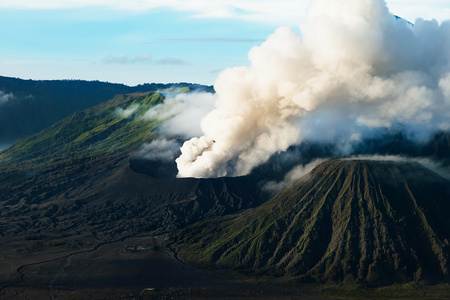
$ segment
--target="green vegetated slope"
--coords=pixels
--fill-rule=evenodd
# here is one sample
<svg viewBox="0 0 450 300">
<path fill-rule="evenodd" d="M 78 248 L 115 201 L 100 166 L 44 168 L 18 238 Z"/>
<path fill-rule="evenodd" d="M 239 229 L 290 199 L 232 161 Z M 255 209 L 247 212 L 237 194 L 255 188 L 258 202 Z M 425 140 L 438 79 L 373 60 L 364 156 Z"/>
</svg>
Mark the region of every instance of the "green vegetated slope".
<svg viewBox="0 0 450 300">
<path fill-rule="evenodd" d="M 161 94 L 154 92 L 119 95 L 108 101 L 83 111 L 75 113 L 38 133 L 17 142 L 7 149 L 0 153 L 0 204 L 2 208 L 0 214 L 0 236 L 19 236 L 25 234 L 39 232 L 43 234 L 58 228 L 57 232 L 63 232 L 66 227 L 73 231 L 85 229 L 90 219 L 96 216 L 97 210 L 91 208 L 92 212 L 88 217 L 79 213 L 81 205 L 77 195 L 99 181 L 106 180 L 118 168 L 126 164 L 130 155 L 143 144 L 159 137 L 151 131 L 163 121 L 141 118 L 152 106 L 160 103 L 165 99 Z M 73 199 L 69 200 L 73 192 Z"/>
<path fill-rule="evenodd" d="M 30 166 L 48 165 L 61 160 L 70 160 L 85 156 L 91 156 L 117 153 L 134 149 L 156 137 L 151 131 L 160 124 L 162 120 L 150 120 L 142 118 L 143 114 L 152 106 L 161 103 L 164 98 L 160 93 L 152 92 L 148 93 L 138 93 L 126 95 L 119 95 L 111 100 L 84 111 L 74 113 L 69 117 L 38 133 L 17 142 L 0 154 L 0 161 L 25 167 Z"/>
<path fill-rule="evenodd" d="M 131 153 L 139 148 L 143 144 L 157 137 L 152 131 L 164 120 L 156 120 L 143 119 L 142 115 L 153 105 L 160 103 L 164 98 L 160 93 L 151 92 L 119 95 L 109 101 L 103 103 L 84 111 L 75 113 L 50 127 L 40 132 L 17 142 L 0 153 L 0 201 L 2 205 L 1 222 L 6 226 L 11 223 L 11 215 L 26 216 L 30 210 L 30 205 L 37 204 L 43 204 L 42 209 L 46 209 L 44 204 L 54 197 L 63 197 L 71 189 L 82 186 L 93 180 L 105 177 L 108 172 L 127 162 Z M 28 227 L 37 221 L 29 221 Z M 38 215 L 31 219 L 39 219 Z"/>
<path fill-rule="evenodd" d="M 0 144 L 8 144 L 35 133 L 74 113 L 104 102 L 119 94 L 156 91 L 173 88 L 187 88 L 191 90 L 197 90 L 213 92 L 213 87 L 189 83 L 172 83 L 166 84 L 158 83 L 144 84 L 132 87 L 121 84 L 116 84 L 107 82 L 75 80 L 25 80 L 0 76 L 0 96 L 3 95 L 3 101 L 0 101 Z"/>
<path fill-rule="evenodd" d="M 235 269 L 250 274 L 284 278 L 304 282 L 385 285 L 415 281 L 428 283 L 445 282 L 449 281 L 450 199 L 450 182 L 418 163 L 409 162 L 346 160 L 329 160 L 315 168 L 309 176 L 298 181 L 261 206 L 247 213 L 229 218 L 218 218 L 197 224 L 173 235 L 170 241 L 174 247 L 180 248 L 180 255 L 188 261 L 223 268 Z"/>
</svg>

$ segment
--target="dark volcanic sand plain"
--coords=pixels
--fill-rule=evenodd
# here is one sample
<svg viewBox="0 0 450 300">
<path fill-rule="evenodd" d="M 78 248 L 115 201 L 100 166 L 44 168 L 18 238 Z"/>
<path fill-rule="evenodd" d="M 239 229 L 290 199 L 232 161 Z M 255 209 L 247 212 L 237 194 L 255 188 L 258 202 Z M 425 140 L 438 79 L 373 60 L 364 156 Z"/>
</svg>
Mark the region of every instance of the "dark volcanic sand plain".
<svg viewBox="0 0 450 300">
<path fill-rule="evenodd" d="M 0 176 L 0 299 L 211 299 L 242 298 L 273 299 L 318 299 L 304 296 L 303 291 L 278 289 L 226 278 L 218 274 L 196 269 L 177 260 L 172 252 L 162 245 L 162 237 L 153 237 L 208 216 L 225 214 L 252 206 L 253 197 L 243 199 L 241 195 L 248 195 L 246 181 L 240 191 L 239 181 L 229 180 L 198 181 L 191 179 L 177 181 L 153 178 L 147 175 L 133 172 L 129 167 L 128 161 L 119 156 L 85 162 L 74 162 L 65 166 L 30 174 L 19 171 L 3 169 Z M 70 172 L 82 165 L 85 169 Z"/>
<path fill-rule="evenodd" d="M 0 276 L 2 284 L 0 290 L 0 299 L 212 299 L 324 299 L 319 297 L 305 295 L 301 290 L 289 289 L 283 289 L 231 279 L 216 273 L 198 269 L 179 261 L 169 249 L 162 245 L 162 237 L 143 236 L 127 238 L 119 241 L 101 244 L 89 249 L 78 249 L 74 251 L 51 252 L 42 251 L 38 254 L 25 256 L 15 255 L 10 251 L 3 249 L 1 253 Z"/>
<path fill-rule="evenodd" d="M 222 216 L 261 205 L 255 182 L 250 177 L 208 180 L 155 178 L 131 164 L 125 155 L 118 154 L 105 157 L 82 158 L 34 169 L 0 167 L 0 299 L 194 299 L 324 299 L 319 297 L 306 295 L 311 291 L 304 289 L 282 289 L 229 278 L 224 275 L 199 269 L 179 261 L 171 250 L 162 245 L 163 235 L 209 217 Z"/>
</svg>

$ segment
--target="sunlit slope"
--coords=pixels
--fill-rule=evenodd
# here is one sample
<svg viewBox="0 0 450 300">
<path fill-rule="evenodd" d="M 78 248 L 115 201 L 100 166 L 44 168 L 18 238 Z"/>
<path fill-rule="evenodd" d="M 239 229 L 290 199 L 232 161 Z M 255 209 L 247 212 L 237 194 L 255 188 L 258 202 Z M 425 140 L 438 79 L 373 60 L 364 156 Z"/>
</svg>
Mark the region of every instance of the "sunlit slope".
<svg viewBox="0 0 450 300">
<path fill-rule="evenodd" d="M 0 154 L 0 160 L 4 162 L 16 162 L 22 164 L 46 164 L 63 159 L 70 159 L 82 156 L 108 153 L 110 154 L 133 149 L 155 137 L 150 132 L 159 125 L 160 121 L 153 121 L 142 118 L 143 114 L 152 106 L 162 102 L 164 98 L 160 93 L 149 92 L 151 93 L 138 93 L 126 95 L 119 95 L 111 100 L 81 112 L 77 112 L 48 128 L 36 134 L 17 142 Z"/>
<path fill-rule="evenodd" d="M 213 87 L 189 83 L 149 83 L 131 87 L 125 85 L 106 82 L 75 80 L 25 80 L 0 76 L 0 95 L 6 95 L 0 102 L 0 145 L 6 145 L 40 131 L 65 118 L 77 111 L 81 111 L 109 100 L 119 94 L 127 94 L 139 92 L 147 92 L 171 89 L 184 89 L 213 92 Z"/>
<path fill-rule="evenodd" d="M 378 285 L 408 282 L 414 280 L 422 280 L 429 283 L 449 280 L 450 200 L 450 182 L 417 163 L 407 162 L 347 160 L 328 160 L 319 166 L 308 176 L 295 183 L 258 208 L 246 214 L 226 219 L 220 218 L 201 223 L 177 233 L 172 239 L 174 246 L 181 248 L 182 254 L 188 261 L 241 270 L 256 275 L 265 275 L 295 279 L 308 282 L 359 283 Z"/>
</svg>

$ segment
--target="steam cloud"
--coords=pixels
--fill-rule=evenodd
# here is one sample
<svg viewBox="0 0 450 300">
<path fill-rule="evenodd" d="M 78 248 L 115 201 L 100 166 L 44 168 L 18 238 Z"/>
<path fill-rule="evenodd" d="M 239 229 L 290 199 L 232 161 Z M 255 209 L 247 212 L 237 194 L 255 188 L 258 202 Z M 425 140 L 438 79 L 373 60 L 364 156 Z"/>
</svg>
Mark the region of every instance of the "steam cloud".
<svg viewBox="0 0 450 300">
<path fill-rule="evenodd" d="M 173 162 L 175 158 L 179 155 L 180 143 L 175 140 L 166 139 L 162 138 L 164 139 L 159 139 L 155 140 L 150 143 L 144 144 L 136 154 L 137 157 L 143 158 L 148 160 L 161 161 L 166 163 Z"/>
<path fill-rule="evenodd" d="M 159 129 L 162 134 L 160 135 L 190 138 L 203 134 L 198 121 L 214 108 L 214 104 L 217 96 L 210 93 L 181 93 L 165 99 L 164 103 L 153 107 L 145 113 L 144 118 L 150 120 L 154 119 L 165 120 Z"/>
<path fill-rule="evenodd" d="M 450 22 L 426 21 L 418 18 L 414 25 L 391 14 L 383 0 L 356 1 L 352 0 L 312 0 L 309 7 L 307 25 L 301 26 L 302 36 L 285 27 L 280 28 L 261 45 L 252 49 L 249 53 L 250 66 L 231 68 L 220 74 L 214 86 L 218 97 L 214 110 L 201 120 L 202 137 L 189 139 L 181 148 L 182 155 L 176 160 L 180 177 L 211 177 L 244 175 L 278 151 L 285 151 L 290 145 L 297 144 L 306 138 L 341 138 L 349 140 L 359 138 L 364 131 L 376 128 L 387 128 L 399 124 L 412 128 L 429 131 L 450 129 L 450 101 Z"/>
</svg>

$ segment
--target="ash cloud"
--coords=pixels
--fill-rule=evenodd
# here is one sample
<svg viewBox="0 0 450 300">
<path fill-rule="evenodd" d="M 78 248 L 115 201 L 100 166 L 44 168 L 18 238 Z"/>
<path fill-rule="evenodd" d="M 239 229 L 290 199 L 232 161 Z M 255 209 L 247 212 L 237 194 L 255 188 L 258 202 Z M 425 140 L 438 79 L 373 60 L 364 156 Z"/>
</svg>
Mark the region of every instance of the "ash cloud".
<svg viewBox="0 0 450 300">
<path fill-rule="evenodd" d="M 312 0 L 309 7 L 307 24 L 300 27 L 302 35 L 287 27 L 280 28 L 261 45 L 253 48 L 249 53 L 250 66 L 230 68 L 221 73 L 215 83 L 217 98 L 214 109 L 201 120 L 201 134 L 185 143 L 181 149 L 182 155 L 176 160 L 180 177 L 207 177 L 247 175 L 253 168 L 268 160 L 271 155 L 306 140 L 325 140 L 358 141 L 376 129 L 403 126 L 417 132 L 417 136 L 425 136 L 440 129 L 449 129 L 450 105 L 450 22 L 426 21 L 418 18 L 413 25 L 392 15 L 383 0 L 356 1 L 344 0 Z"/>
</svg>

